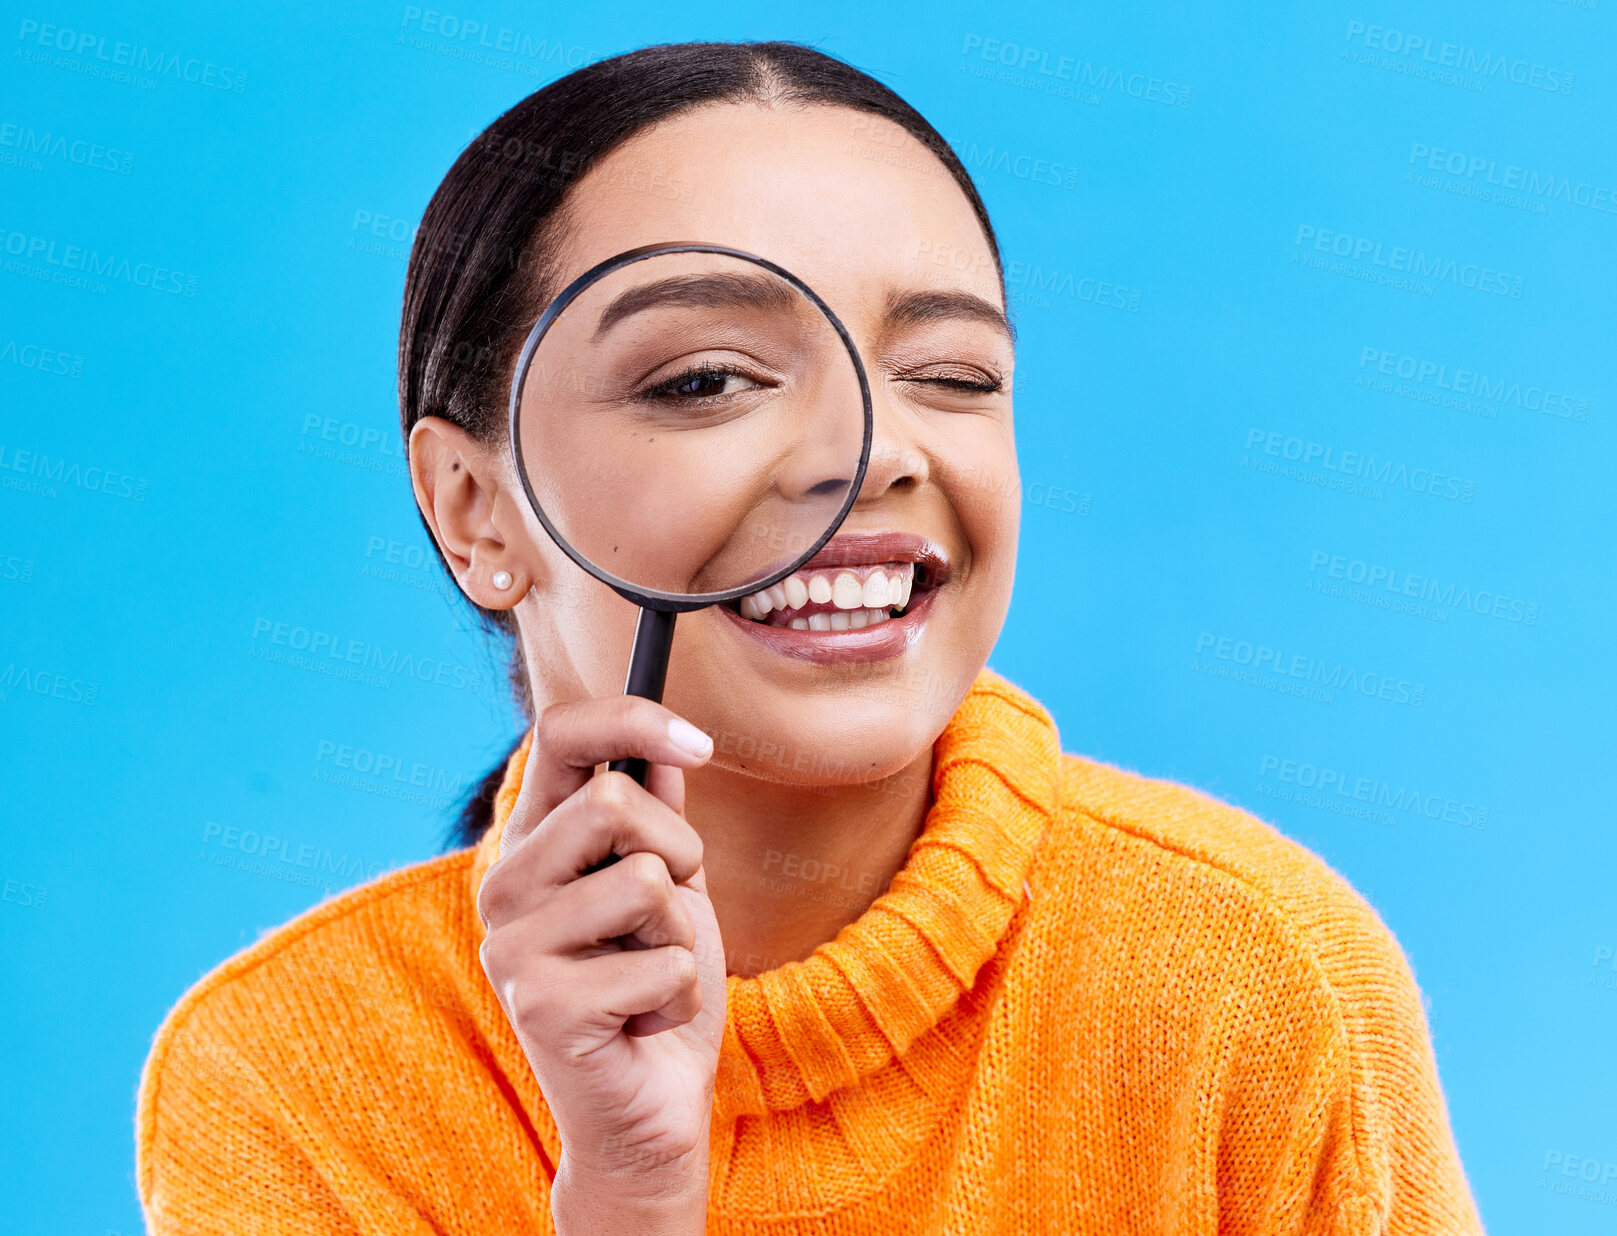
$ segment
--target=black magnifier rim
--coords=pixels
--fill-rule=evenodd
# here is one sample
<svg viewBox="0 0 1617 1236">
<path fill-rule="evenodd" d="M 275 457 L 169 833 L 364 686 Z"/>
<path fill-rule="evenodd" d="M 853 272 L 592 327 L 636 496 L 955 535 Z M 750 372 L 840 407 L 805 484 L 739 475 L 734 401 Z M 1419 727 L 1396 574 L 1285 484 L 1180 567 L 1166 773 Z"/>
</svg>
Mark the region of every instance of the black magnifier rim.
<svg viewBox="0 0 1617 1236">
<path fill-rule="evenodd" d="M 795 275 L 765 258 L 730 247 L 694 242 L 645 245 L 608 258 L 574 280 L 545 309 L 527 337 L 512 380 L 508 421 L 511 448 L 518 475 L 533 511 L 551 538 L 573 562 L 640 607 L 678 614 L 738 600 L 781 581 L 809 561 L 835 535 L 858 498 L 867 471 L 873 439 L 873 407 L 868 378 L 859 353 L 843 323 L 816 292 Z M 837 332 L 855 368 L 861 392 L 864 423 L 860 458 L 846 498 L 824 533 L 804 553 L 776 573 L 734 589 L 702 594 L 671 593 L 643 588 L 605 571 L 576 550 L 550 521 L 530 483 L 522 451 L 520 428 L 521 393 L 535 352 L 552 324 L 578 295 L 601 278 L 625 267 L 653 257 L 681 253 L 705 253 L 746 260 L 784 279 L 810 300 Z"/>
</svg>

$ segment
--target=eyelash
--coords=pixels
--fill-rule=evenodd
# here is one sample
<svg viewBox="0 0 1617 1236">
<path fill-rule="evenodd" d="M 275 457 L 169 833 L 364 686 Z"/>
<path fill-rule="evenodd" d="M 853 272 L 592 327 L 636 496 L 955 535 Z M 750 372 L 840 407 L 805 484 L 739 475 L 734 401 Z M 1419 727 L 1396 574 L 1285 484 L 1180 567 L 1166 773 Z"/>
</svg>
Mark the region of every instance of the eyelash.
<svg viewBox="0 0 1617 1236">
<path fill-rule="evenodd" d="M 738 370 L 720 365 L 698 365 L 645 391 L 642 397 L 649 399 L 675 397 L 679 387 L 701 378 L 739 377 L 749 381 L 757 381 Z M 982 395 L 998 393 L 1003 389 L 1003 379 L 996 375 L 985 375 L 978 380 L 949 377 L 900 376 L 900 380 L 919 383 L 962 393 Z M 684 396 L 684 400 L 720 398 L 725 396 Z"/>
<path fill-rule="evenodd" d="M 762 386 L 757 380 L 733 367 L 701 364 L 695 366 L 644 391 L 641 397 L 648 400 L 677 397 L 684 401 L 691 401 L 724 397 L 723 395 L 695 396 L 677 396 L 678 388 L 698 379 L 738 377 Z"/>
<path fill-rule="evenodd" d="M 1003 389 L 1003 379 L 997 375 L 983 374 L 979 380 L 949 377 L 900 376 L 900 380 L 921 383 L 964 393 L 983 394 L 997 393 Z M 956 366 L 960 369 L 967 369 L 967 366 Z M 972 372 L 982 372 L 973 369 Z"/>
<path fill-rule="evenodd" d="M 950 389 L 982 394 L 995 393 L 1002 389 L 1002 382 L 998 379 L 981 382 L 971 382 L 959 379 L 918 379 L 929 384 L 944 387 Z"/>
</svg>

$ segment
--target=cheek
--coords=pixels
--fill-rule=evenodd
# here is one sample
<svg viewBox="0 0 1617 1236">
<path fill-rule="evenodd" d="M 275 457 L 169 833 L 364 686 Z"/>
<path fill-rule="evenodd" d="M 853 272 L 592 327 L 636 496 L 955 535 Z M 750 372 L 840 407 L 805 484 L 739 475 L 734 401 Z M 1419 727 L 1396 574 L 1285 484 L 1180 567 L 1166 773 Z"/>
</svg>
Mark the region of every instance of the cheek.
<svg viewBox="0 0 1617 1236">
<path fill-rule="evenodd" d="M 971 587 L 1000 586 L 1006 588 L 1015 563 L 1021 511 L 1021 483 L 1014 441 L 1009 425 L 994 424 L 964 437 L 945 465 L 939 480 L 960 522 L 970 552 Z"/>
<path fill-rule="evenodd" d="M 533 572 L 536 582 L 529 600 L 534 618 L 530 664 L 534 677 L 551 682 L 553 699 L 588 697 L 617 694 L 623 687 L 639 609 L 581 569 L 547 539 L 534 550 L 539 567 Z"/>
</svg>

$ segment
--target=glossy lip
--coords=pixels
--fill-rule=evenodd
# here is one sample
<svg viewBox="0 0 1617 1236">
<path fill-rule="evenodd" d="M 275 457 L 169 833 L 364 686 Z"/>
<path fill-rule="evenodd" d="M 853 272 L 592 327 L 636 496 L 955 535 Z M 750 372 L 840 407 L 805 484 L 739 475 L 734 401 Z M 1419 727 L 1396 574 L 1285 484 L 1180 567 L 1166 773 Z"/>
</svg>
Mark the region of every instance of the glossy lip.
<svg viewBox="0 0 1617 1236">
<path fill-rule="evenodd" d="M 932 588 L 946 581 L 951 571 L 949 562 L 940 547 L 923 537 L 911 533 L 885 532 L 881 533 L 839 533 L 798 570 L 804 571 L 850 565 L 879 565 L 886 562 L 914 562 L 926 566 Z"/>
<path fill-rule="evenodd" d="M 840 533 L 799 570 L 805 571 L 851 565 L 876 565 L 886 562 L 914 562 L 925 567 L 928 579 L 927 590 L 914 599 L 903 616 L 857 630 L 816 632 L 773 626 L 743 617 L 736 608 L 728 605 L 715 606 L 736 626 L 772 652 L 823 665 L 876 662 L 899 656 L 919 640 L 935 596 L 952 573 L 948 559 L 939 546 L 913 533 Z"/>
</svg>

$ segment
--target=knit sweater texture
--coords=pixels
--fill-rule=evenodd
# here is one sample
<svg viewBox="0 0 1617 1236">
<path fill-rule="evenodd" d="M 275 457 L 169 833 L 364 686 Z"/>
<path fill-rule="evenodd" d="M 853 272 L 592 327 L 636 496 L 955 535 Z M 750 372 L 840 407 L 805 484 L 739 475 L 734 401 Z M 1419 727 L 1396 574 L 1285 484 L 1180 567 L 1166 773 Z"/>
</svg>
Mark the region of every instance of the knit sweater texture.
<svg viewBox="0 0 1617 1236">
<path fill-rule="evenodd" d="M 1417 985 L 1399 946 L 1369 906 L 1319 860 L 1252 816 L 1191 789 L 1061 753 L 1052 718 L 1026 693 L 985 670 L 934 747 L 934 802 L 901 870 L 862 915 L 804 960 L 729 981 L 727 1023 L 715 1086 L 707 1231 L 725 1236 L 901 1236 L 927 1234 L 1451 1236 L 1482 1231 L 1452 1138 Z M 137 1115 L 137 1188 L 154 1234 L 553 1233 L 548 1194 L 561 1148 L 560 1133 L 477 959 L 483 931 L 474 900 L 521 784 L 527 744 L 510 758 L 490 830 L 478 846 L 401 870 L 309 910 L 204 977 L 165 1018 L 142 1076 Z"/>
</svg>

